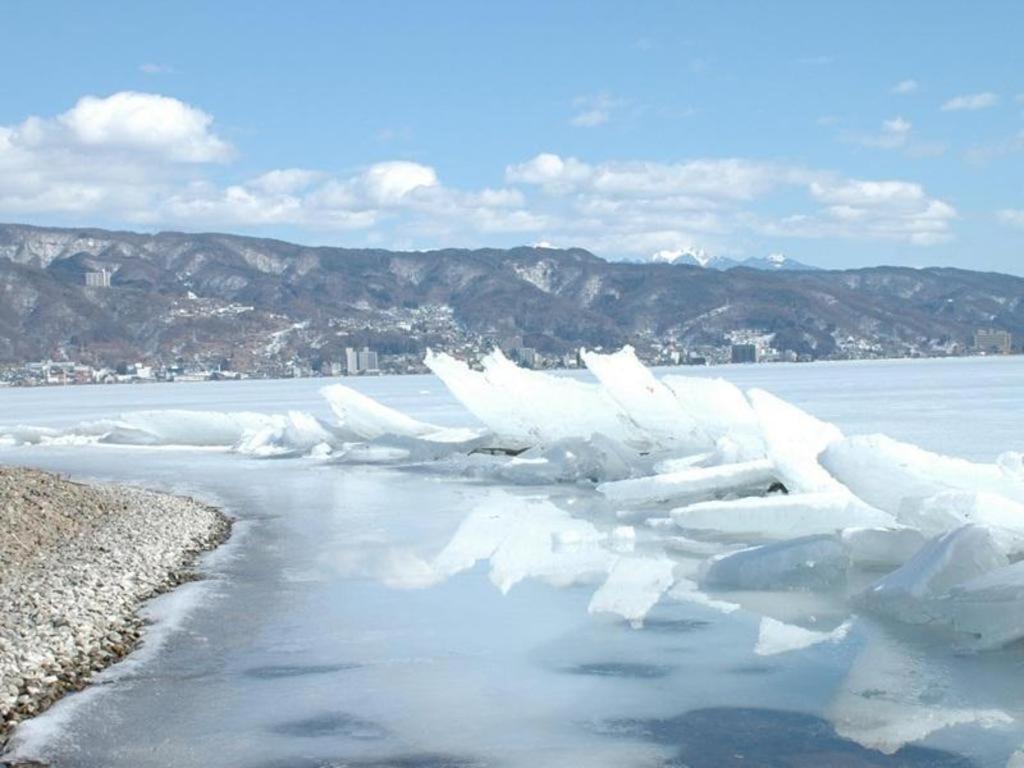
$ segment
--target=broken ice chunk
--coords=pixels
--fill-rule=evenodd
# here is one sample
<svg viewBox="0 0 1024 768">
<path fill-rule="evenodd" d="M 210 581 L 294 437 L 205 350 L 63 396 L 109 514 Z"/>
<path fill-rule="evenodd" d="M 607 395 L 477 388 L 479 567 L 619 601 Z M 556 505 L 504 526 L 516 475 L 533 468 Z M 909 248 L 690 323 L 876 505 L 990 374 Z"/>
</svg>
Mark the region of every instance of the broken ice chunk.
<svg viewBox="0 0 1024 768">
<path fill-rule="evenodd" d="M 581 356 L 587 367 L 599 381 L 605 391 L 618 405 L 639 429 L 648 435 L 656 445 L 676 446 L 695 451 L 706 450 L 709 443 L 707 436 L 700 430 L 694 418 L 684 409 L 668 387 L 654 376 L 637 358 L 632 347 L 627 345 L 613 354 L 602 354 L 581 350 Z"/>
<path fill-rule="evenodd" d="M 852 620 L 847 620 L 831 631 L 815 631 L 782 622 L 769 617 L 763 617 L 760 622 L 758 638 L 754 651 L 756 655 L 767 656 L 803 649 L 822 643 L 837 643 L 845 639 L 852 625 Z"/>
<path fill-rule="evenodd" d="M 645 434 L 636 427 L 613 399 L 600 386 L 570 378 L 524 369 L 511 362 L 497 349 L 482 360 L 485 380 L 491 385 L 491 398 L 502 398 L 518 415 L 520 427 L 526 430 L 520 435 L 534 443 L 545 444 L 568 438 L 587 438 L 596 433 L 624 443 L 640 446 L 650 444 Z M 502 432 L 494 425 L 489 425 L 497 432 Z"/>
<path fill-rule="evenodd" d="M 945 491 L 926 498 L 909 498 L 903 500 L 898 517 L 903 522 L 918 528 L 929 535 L 936 535 L 968 523 L 990 526 L 1008 554 L 1024 550 L 1024 504 L 1013 501 L 998 493 L 967 491 Z"/>
<path fill-rule="evenodd" d="M 515 483 L 532 484 L 567 482 L 614 480 L 630 477 L 639 472 L 642 464 L 641 457 L 637 452 L 600 434 L 595 434 L 587 439 L 578 438 L 561 440 L 547 446 L 531 448 L 495 469 L 494 473 L 498 478 Z"/>
<path fill-rule="evenodd" d="M 1024 560 L 1010 565 L 995 569 L 957 585 L 951 588 L 947 597 L 941 601 L 940 612 L 955 630 L 972 636 L 971 646 L 981 649 L 996 648 L 1024 638 Z"/>
<path fill-rule="evenodd" d="M 897 523 L 892 516 L 864 505 L 847 493 L 807 493 L 743 498 L 734 500 L 701 502 L 672 510 L 672 520 L 682 529 L 714 531 L 735 535 L 749 534 L 765 538 L 787 539 L 795 536 L 834 532 L 852 523 L 865 526 L 888 526 Z"/>
<path fill-rule="evenodd" d="M 603 483 L 596 489 L 612 502 L 623 504 L 636 504 L 653 503 L 681 497 L 697 497 L 749 490 L 765 490 L 774 479 L 772 464 L 766 458 L 742 463 L 707 467 L 695 467 L 653 476 Z"/>
<path fill-rule="evenodd" d="M 844 584 L 850 558 L 836 536 L 814 535 L 745 549 L 712 558 L 703 565 L 700 585 L 711 588 L 741 590 L 813 589 L 830 589 Z"/>
<path fill-rule="evenodd" d="M 336 384 L 321 389 L 320 393 L 327 401 L 338 420 L 340 429 L 350 438 L 367 440 L 387 435 L 422 438 L 443 442 L 454 442 L 470 440 L 480 435 L 480 430 L 446 428 L 416 420 L 344 385 Z"/>
<path fill-rule="evenodd" d="M 703 466 L 713 462 L 715 452 L 707 452 L 678 457 L 674 457 L 661 460 L 654 465 L 654 471 L 659 474 L 670 473 L 699 466 Z"/>
<path fill-rule="evenodd" d="M 846 548 L 853 564 L 867 568 L 897 567 L 908 560 L 926 544 L 926 537 L 917 529 L 901 526 L 887 527 L 851 527 L 840 531 L 840 540 Z"/>
<path fill-rule="evenodd" d="M 756 417 L 747 399 L 739 388 L 722 378 L 686 377 L 673 375 L 664 377 L 662 381 L 672 392 L 682 408 L 688 413 L 706 437 L 709 444 L 716 444 L 720 439 L 728 437 L 737 453 L 735 460 L 747 460 L 762 457 L 764 453 L 764 445 Z"/>
<path fill-rule="evenodd" d="M 1024 482 L 1019 482 L 995 464 L 982 464 L 933 453 L 909 444 L 896 441 L 884 435 L 852 436 L 829 445 L 821 455 L 821 464 L 855 494 L 874 506 L 894 514 L 900 514 L 905 501 L 930 497 L 948 490 L 987 491 L 1000 494 L 1012 500 L 1024 503 Z"/>
<path fill-rule="evenodd" d="M 807 492 L 840 491 L 845 489 L 818 463 L 818 457 L 825 448 L 842 439 L 843 435 L 835 425 L 820 420 L 763 390 L 751 389 L 748 395 L 764 438 L 768 457 L 772 460 L 778 477 L 790 491 Z"/>
<path fill-rule="evenodd" d="M 900 568 L 884 577 L 866 590 L 861 597 L 863 604 L 869 609 L 909 623 L 927 623 L 942 619 L 934 601 L 955 585 L 1006 565 L 1008 560 L 988 528 L 972 525 L 965 525 L 939 537 L 930 542 Z"/>
</svg>

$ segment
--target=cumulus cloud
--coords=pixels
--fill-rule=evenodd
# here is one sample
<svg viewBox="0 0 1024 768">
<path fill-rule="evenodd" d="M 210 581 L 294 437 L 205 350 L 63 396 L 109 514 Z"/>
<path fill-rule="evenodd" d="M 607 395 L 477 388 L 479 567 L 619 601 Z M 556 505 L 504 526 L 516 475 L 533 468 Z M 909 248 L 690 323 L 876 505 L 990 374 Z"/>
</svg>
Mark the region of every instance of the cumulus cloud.
<svg viewBox="0 0 1024 768">
<path fill-rule="evenodd" d="M 212 117 L 201 110 L 171 97 L 132 92 L 120 92 L 107 97 L 84 96 L 71 109 L 52 117 L 32 116 L 17 124 L 0 127 L 0 209 L 16 214 L 64 211 L 111 210 L 124 214 L 149 207 L 169 183 L 177 185 L 194 180 L 204 165 L 229 161 L 234 149 L 212 131 Z"/>
<path fill-rule="evenodd" d="M 162 95 L 124 92 L 104 97 L 86 97 L 60 115 L 34 117 L 0 128 L 0 218 L 47 215 L 69 222 L 246 230 L 287 226 L 306 230 L 345 232 L 347 242 L 419 247 L 537 241 L 583 246 L 609 257 L 644 257 L 653 252 L 677 252 L 699 243 L 711 252 L 731 252 L 757 239 L 800 238 L 880 239 L 925 245 L 950 239 L 957 211 L 913 181 L 850 179 L 829 171 L 743 158 L 696 158 L 672 163 L 632 160 L 597 162 L 546 152 L 505 167 L 503 182 L 489 187 L 463 188 L 445 183 L 437 169 L 419 161 L 387 159 L 341 172 L 284 166 L 247 177 L 231 179 L 233 148 L 215 133 L 212 116 L 197 107 Z M 897 117 L 883 125 L 883 135 L 905 136 L 911 125 Z"/>
<path fill-rule="evenodd" d="M 437 174 L 433 168 L 417 163 L 404 161 L 381 162 L 369 168 L 364 175 L 362 181 L 371 199 L 383 205 L 390 205 L 398 203 L 407 195 L 419 188 L 435 187 L 439 184 Z"/>
<path fill-rule="evenodd" d="M 63 142 L 69 140 L 84 147 L 155 151 L 179 162 L 211 162 L 228 160 L 233 152 L 231 146 L 210 131 L 213 118 L 201 110 L 176 99 L 153 94 L 125 91 L 103 98 L 88 96 L 81 98 L 74 107 L 48 123 L 39 120 L 40 138 L 46 139 L 46 133 L 57 134 L 50 139 Z"/>
<path fill-rule="evenodd" d="M 891 93 L 898 95 L 906 95 L 914 92 L 918 90 L 919 86 L 918 82 L 913 79 L 904 79 L 897 83 L 890 89 Z"/>
<path fill-rule="evenodd" d="M 945 102 L 941 107 L 942 111 L 973 111 L 987 108 L 995 106 L 999 100 L 999 96 L 991 92 L 976 93 L 961 95 L 952 98 Z"/>
<path fill-rule="evenodd" d="M 956 209 L 947 202 L 929 196 L 920 184 L 896 180 L 881 181 L 834 178 L 810 183 L 810 196 L 824 205 L 816 214 L 791 216 L 768 226 L 769 231 L 803 237 L 859 238 L 902 241 L 915 245 L 934 245 L 952 239 L 951 225 L 957 217 Z"/>
</svg>

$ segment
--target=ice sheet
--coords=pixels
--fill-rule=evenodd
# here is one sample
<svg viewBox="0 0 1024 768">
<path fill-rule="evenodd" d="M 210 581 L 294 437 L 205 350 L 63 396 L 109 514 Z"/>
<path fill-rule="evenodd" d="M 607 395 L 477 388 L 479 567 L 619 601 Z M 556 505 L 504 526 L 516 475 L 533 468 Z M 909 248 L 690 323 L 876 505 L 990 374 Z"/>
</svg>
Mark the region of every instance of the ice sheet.
<svg viewBox="0 0 1024 768">
<path fill-rule="evenodd" d="M 842 439 L 842 432 L 834 425 L 820 420 L 798 408 L 760 389 L 752 389 L 747 393 L 758 422 L 766 447 L 767 455 L 772 462 L 779 477 L 791 492 L 839 492 L 846 489 L 819 464 L 818 456 L 831 444 Z"/>
<path fill-rule="evenodd" d="M 939 620 L 942 615 L 933 602 L 945 594 L 951 587 L 1008 564 L 1007 557 L 987 527 L 965 525 L 939 537 L 930 542 L 902 566 L 874 584 L 863 593 L 862 602 L 869 609 L 909 623 L 927 623 Z"/>
<path fill-rule="evenodd" d="M 843 586 L 850 563 L 848 554 L 836 536 L 814 535 L 749 548 L 710 558 L 702 569 L 700 582 L 702 587 L 717 589 L 750 590 L 800 589 L 835 589 Z"/>
<path fill-rule="evenodd" d="M 888 526 L 897 524 L 894 517 L 860 504 L 847 493 L 828 493 L 778 494 L 721 501 L 700 502 L 671 510 L 672 519 L 680 528 L 774 539 L 786 539 L 808 534 L 833 533 L 849 525 L 872 526 Z"/>
<path fill-rule="evenodd" d="M 766 458 L 742 463 L 705 467 L 685 468 L 672 472 L 640 478 L 602 483 L 597 488 L 609 501 L 618 504 L 647 504 L 684 497 L 716 496 L 740 492 L 765 492 L 774 479 L 773 465 Z"/>
<path fill-rule="evenodd" d="M 983 464 L 929 452 L 916 446 L 894 440 L 884 435 L 851 436 L 830 445 L 822 452 L 821 463 L 828 471 L 865 501 L 894 514 L 900 514 L 904 503 L 935 496 L 945 491 L 985 491 L 1002 495 L 1011 500 L 1024 503 L 1024 484 L 997 464 Z"/>
</svg>

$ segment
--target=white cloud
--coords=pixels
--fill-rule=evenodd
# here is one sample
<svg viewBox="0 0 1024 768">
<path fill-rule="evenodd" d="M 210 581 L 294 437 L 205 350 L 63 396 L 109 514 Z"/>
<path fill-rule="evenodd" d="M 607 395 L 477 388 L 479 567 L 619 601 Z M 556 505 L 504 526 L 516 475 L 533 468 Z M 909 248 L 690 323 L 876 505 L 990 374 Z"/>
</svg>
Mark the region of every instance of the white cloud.
<svg viewBox="0 0 1024 768">
<path fill-rule="evenodd" d="M 212 116 L 193 106 L 164 96 L 126 92 L 104 98 L 86 97 L 64 113 L 0 127 L 0 219 L 48 215 L 68 222 L 244 230 L 289 226 L 307 231 L 345 231 L 349 242 L 419 247 L 486 244 L 515 232 L 517 241 L 537 240 L 591 248 L 602 255 L 644 257 L 654 252 L 692 249 L 695 242 L 712 252 L 737 252 L 756 239 L 790 237 L 836 239 L 878 239 L 925 245 L 950 239 L 957 211 L 912 181 L 849 179 L 828 171 L 742 158 L 698 158 L 672 163 L 631 160 L 593 162 L 546 152 L 506 167 L 502 186 L 467 188 L 449 186 L 433 166 L 409 160 L 387 160 L 339 173 L 307 168 L 274 168 L 245 179 L 218 180 L 232 172 L 230 164 L 211 173 L 211 166 L 230 161 L 234 149 L 214 133 Z M 903 135 L 910 131 L 909 123 L 895 117 L 882 127 L 886 134 Z"/>
<path fill-rule="evenodd" d="M 580 96 L 573 100 L 573 106 L 577 113 L 570 119 L 570 124 L 575 127 L 591 128 L 605 124 L 610 121 L 614 112 L 627 104 L 624 100 L 615 98 L 607 93 L 600 93 L 590 96 Z"/>
<path fill-rule="evenodd" d="M 213 118 L 205 112 L 175 99 L 154 94 L 125 91 L 103 98 L 88 96 L 81 98 L 74 107 L 50 122 L 38 121 L 41 139 L 47 133 L 66 132 L 69 136 L 54 136 L 59 141 L 70 139 L 81 146 L 112 149 L 146 150 L 160 153 L 175 161 L 200 163 L 227 160 L 232 154 L 231 146 L 210 131 Z"/>
<path fill-rule="evenodd" d="M 413 162 L 401 161 L 393 161 L 375 164 L 367 170 L 362 180 L 371 198 L 382 205 L 396 204 L 416 189 L 427 187 L 435 187 L 439 184 L 437 174 L 433 168 Z"/>
<path fill-rule="evenodd" d="M 891 93 L 898 95 L 906 95 L 917 91 L 919 87 L 919 83 L 913 79 L 904 79 L 894 85 L 890 90 Z"/>
<path fill-rule="evenodd" d="M 582 183 L 590 177 L 592 170 L 588 165 L 574 158 L 564 158 L 552 153 L 542 153 L 523 163 L 507 166 L 505 174 L 507 182 L 542 186 L 552 191 L 571 188 Z"/>
<path fill-rule="evenodd" d="M 999 221 L 1005 224 L 1015 227 L 1024 229 L 1024 209 L 1003 209 L 998 211 L 996 215 Z"/>
<path fill-rule="evenodd" d="M 696 160 L 673 164 L 638 161 L 604 163 L 592 166 L 575 158 L 565 158 L 545 152 L 522 164 L 509 166 L 505 172 L 508 183 L 521 183 L 538 185 L 554 191 L 586 191 L 612 197 L 643 197 L 664 198 L 669 196 L 750 199 L 775 187 L 806 176 L 801 169 L 733 158 Z"/>
<path fill-rule="evenodd" d="M 952 98 L 945 102 L 941 107 L 942 111 L 973 111 L 987 108 L 995 106 L 999 100 L 999 96 L 991 91 L 971 94 L 961 95 Z"/>
</svg>

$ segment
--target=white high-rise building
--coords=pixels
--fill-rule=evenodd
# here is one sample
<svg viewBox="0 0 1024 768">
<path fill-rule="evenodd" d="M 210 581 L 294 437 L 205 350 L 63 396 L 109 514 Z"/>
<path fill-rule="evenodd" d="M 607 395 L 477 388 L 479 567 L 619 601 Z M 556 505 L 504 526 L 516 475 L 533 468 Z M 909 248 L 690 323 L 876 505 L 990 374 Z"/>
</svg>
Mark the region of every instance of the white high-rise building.
<svg viewBox="0 0 1024 768">
<path fill-rule="evenodd" d="M 359 363 L 357 350 L 348 346 L 345 350 L 345 371 L 347 375 L 355 375 L 359 373 Z"/>
<path fill-rule="evenodd" d="M 379 371 L 377 352 L 366 347 L 358 353 L 358 363 L 360 373 L 375 372 Z"/>
</svg>

